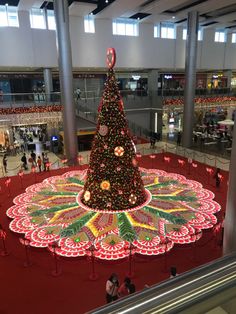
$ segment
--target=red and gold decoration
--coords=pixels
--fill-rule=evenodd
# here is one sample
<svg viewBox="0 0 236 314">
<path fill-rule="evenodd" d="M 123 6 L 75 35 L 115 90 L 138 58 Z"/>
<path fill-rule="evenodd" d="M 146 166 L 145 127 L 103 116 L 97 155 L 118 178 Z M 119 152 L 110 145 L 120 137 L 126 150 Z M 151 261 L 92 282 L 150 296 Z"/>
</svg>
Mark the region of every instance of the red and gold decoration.
<svg viewBox="0 0 236 314">
<path fill-rule="evenodd" d="M 101 189 L 104 190 L 109 190 L 110 188 L 110 182 L 106 180 L 104 181 L 100 184 Z"/>
<path fill-rule="evenodd" d="M 108 48 L 107 51 L 107 56 L 106 60 L 108 68 L 111 69 L 115 66 L 116 58 L 116 53 L 114 48 Z"/>
<path fill-rule="evenodd" d="M 114 150 L 114 152 L 115 156 L 120 157 L 122 157 L 124 154 L 124 148 L 120 146 L 117 146 Z"/>
<path fill-rule="evenodd" d="M 231 103 L 235 103 L 236 99 L 236 97 L 234 96 L 223 96 L 219 97 L 197 97 L 194 99 L 194 103 L 197 104 L 214 104 L 227 105 Z M 178 98 L 168 98 L 164 100 L 163 105 L 169 106 L 173 105 L 178 106 L 178 105 L 182 106 L 184 103 L 184 99 Z"/>
<path fill-rule="evenodd" d="M 130 248 L 138 254 L 147 255 L 155 255 L 162 254 L 170 250 L 176 243 L 181 244 L 194 242 L 200 238 L 202 234 L 201 229 L 211 228 L 218 222 L 214 214 L 220 210 L 220 205 L 214 201 L 214 193 L 202 188 L 201 184 L 192 180 L 187 180 L 184 176 L 159 170 L 149 170 L 137 167 L 135 150 L 128 128 L 117 83 L 113 69 L 115 62 L 115 49 L 110 48 L 107 55 L 107 59 L 109 70 L 102 101 L 99 106 L 98 127 L 93 142 L 88 169 L 68 172 L 62 175 L 48 178 L 42 182 L 28 187 L 24 193 L 16 197 L 13 201 L 15 205 L 7 210 L 7 215 L 14 220 L 10 223 L 10 228 L 13 232 L 22 233 L 33 247 L 45 247 L 54 252 L 51 243 L 57 243 L 56 253 L 62 256 L 72 257 L 85 256 L 90 248 L 93 247 L 93 256 L 100 259 L 115 260 L 124 258 L 130 255 Z M 166 162 L 170 163 L 170 157 L 164 157 Z"/>
<path fill-rule="evenodd" d="M 90 208 L 102 211 L 104 209 L 114 211 L 121 211 L 141 205 L 145 202 L 147 197 L 138 167 L 135 149 L 125 116 L 123 107 L 123 103 L 115 76 L 113 68 L 115 64 L 115 49 L 109 48 L 107 52 L 107 63 L 109 68 L 102 99 L 99 106 L 98 115 L 97 130 L 95 134 L 90 156 L 89 167 L 87 174 L 87 178 L 84 187 L 84 191 L 90 190 L 91 195 L 90 200 L 85 200 L 83 193 L 81 199 L 82 203 Z M 129 200 L 131 194 L 137 195 L 135 202 Z"/>
<path fill-rule="evenodd" d="M 99 130 L 99 134 L 102 136 L 106 136 L 108 132 L 108 127 L 104 125 L 100 125 Z"/>
<path fill-rule="evenodd" d="M 0 115 L 15 114 L 36 113 L 53 112 L 58 112 L 62 111 L 62 106 L 60 105 L 47 105 L 43 106 L 43 105 L 41 106 L 24 107 L 12 108 L 0 108 Z"/>
</svg>

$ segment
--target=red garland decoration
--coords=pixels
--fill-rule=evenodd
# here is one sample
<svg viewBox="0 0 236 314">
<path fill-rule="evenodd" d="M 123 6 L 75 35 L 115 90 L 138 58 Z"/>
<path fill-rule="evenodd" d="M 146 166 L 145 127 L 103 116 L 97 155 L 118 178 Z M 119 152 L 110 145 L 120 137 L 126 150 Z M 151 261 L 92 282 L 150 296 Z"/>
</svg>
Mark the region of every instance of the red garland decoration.
<svg viewBox="0 0 236 314">
<path fill-rule="evenodd" d="M 195 104 L 206 103 L 219 103 L 222 105 L 226 105 L 223 103 L 229 102 L 236 101 L 236 97 L 234 96 L 228 97 L 230 96 L 226 96 L 222 97 L 205 97 L 207 98 L 200 97 L 196 97 L 194 100 Z M 167 99 L 162 103 L 165 105 L 183 105 L 184 101 L 184 99 Z"/>
<path fill-rule="evenodd" d="M 62 106 L 60 105 L 51 105 L 49 106 L 38 106 L 28 107 L 22 108 L 24 107 L 12 108 L 0 108 L 0 115 L 15 114 L 34 113 L 53 112 L 61 112 L 62 110 Z"/>
</svg>

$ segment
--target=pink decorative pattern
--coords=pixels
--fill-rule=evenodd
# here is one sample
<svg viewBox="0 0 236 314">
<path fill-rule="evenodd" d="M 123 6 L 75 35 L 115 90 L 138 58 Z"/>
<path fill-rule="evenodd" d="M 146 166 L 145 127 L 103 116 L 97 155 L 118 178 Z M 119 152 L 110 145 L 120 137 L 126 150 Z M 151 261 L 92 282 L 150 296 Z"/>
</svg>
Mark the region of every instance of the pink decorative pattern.
<svg viewBox="0 0 236 314">
<path fill-rule="evenodd" d="M 184 176 L 173 173 L 167 173 L 162 170 L 157 170 L 140 168 L 147 196 L 145 203 L 138 207 L 116 211 L 109 209 L 99 210 L 91 209 L 83 204 L 80 199 L 83 192 L 83 186 L 88 170 L 78 171 L 71 171 L 59 176 L 55 176 L 48 178 L 42 182 L 28 187 L 25 192 L 14 199 L 14 205 L 7 210 L 7 215 L 13 219 L 10 224 L 10 229 L 14 232 L 25 234 L 25 238 L 30 241 L 30 245 L 36 247 L 47 247 L 52 251 L 52 243 L 58 242 L 58 247 L 54 249 L 58 255 L 71 257 L 91 255 L 92 250 L 95 257 L 100 259 L 115 260 L 125 258 L 130 254 L 153 255 L 163 254 L 171 249 L 175 243 L 182 244 L 196 242 L 202 235 L 202 229 L 211 228 L 218 222 L 214 214 L 220 210 L 220 205 L 213 200 L 214 194 L 210 191 L 204 189 L 200 183 L 193 180 L 187 180 Z M 132 242 L 132 249 L 129 248 Z M 119 194 L 122 195 L 122 189 Z"/>
</svg>

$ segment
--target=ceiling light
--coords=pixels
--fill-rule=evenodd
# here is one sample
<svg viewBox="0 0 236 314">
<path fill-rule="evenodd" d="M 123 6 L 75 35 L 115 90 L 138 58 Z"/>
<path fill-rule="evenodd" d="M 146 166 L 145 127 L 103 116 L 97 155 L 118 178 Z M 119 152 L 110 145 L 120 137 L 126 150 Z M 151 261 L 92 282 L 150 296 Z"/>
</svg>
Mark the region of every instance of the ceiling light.
<svg viewBox="0 0 236 314">
<path fill-rule="evenodd" d="M 105 3 L 108 3 L 109 1 L 110 0 L 106 0 Z"/>
<path fill-rule="evenodd" d="M 175 19 L 175 16 L 172 16 L 172 19 Z"/>
<path fill-rule="evenodd" d="M 140 20 L 140 17 L 136 18 L 139 20 Z"/>
</svg>

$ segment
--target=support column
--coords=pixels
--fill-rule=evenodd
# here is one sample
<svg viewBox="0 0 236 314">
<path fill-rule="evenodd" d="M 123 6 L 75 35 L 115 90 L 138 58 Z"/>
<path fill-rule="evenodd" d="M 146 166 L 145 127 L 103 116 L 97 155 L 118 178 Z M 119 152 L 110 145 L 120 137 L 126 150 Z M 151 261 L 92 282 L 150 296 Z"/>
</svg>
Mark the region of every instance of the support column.
<svg viewBox="0 0 236 314">
<path fill-rule="evenodd" d="M 160 137 L 162 134 L 162 109 L 163 105 L 162 103 L 162 99 L 158 94 L 158 79 L 159 75 L 157 70 L 151 70 L 148 74 L 148 93 L 151 105 L 152 110 L 150 112 L 150 133 L 160 133 Z"/>
<path fill-rule="evenodd" d="M 223 251 L 224 255 L 228 254 L 234 251 L 236 251 L 236 195 L 235 191 L 236 183 L 236 114 L 235 116 L 234 123 L 233 140 L 232 147 L 230 164 L 229 169 L 229 180 L 227 198 L 226 209 L 226 213 L 224 225 Z"/>
<path fill-rule="evenodd" d="M 231 90 L 231 86 L 232 74 L 232 70 L 226 70 L 228 71 L 224 71 L 224 76 L 228 77 L 227 78 L 227 87 L 230 91 Z"/>
<path fill-rule="evenodd" d="M 63 107 L 63 118 L 64 140 L 64 144 L 66 156 L 68 160 L 68 163 L 72 165 L 77 163 L 78 146 L 77 137 L 76 114 L 74 99 L 73 94 L 73 86 L 72 63 L 71 44 L 70 40 L 69 27 L 69 17 L 68 0 L 54 0 L 54 8 L 56 24 L 57 36 L 57 42 L 59 62 L 60 85 L 61 89 L 61 99 Z"/>
<path fill-rule="evenodd" d="M 188 13 L 187 34 L 186 46 L 185 67 L 185 81 L 184 104 L 183 130 L 182 142 L 184 147 L 189 148 L 192 146 L 193 125 L 194 121 L 194 102 L 196 82 L 196 71 L 197 49 L 198 23 L 198 12 L 194 11 Z"/>
<path fill-rule="evenodd" d="M 47 68 L 45 68 L 43 69 L 44 79 L 45 89 L 46 101 L 49 102 L 51 101 L 51 94 L 53 90 L 53 86 L 52 75 L 51 69 Z"/>
</svg>

